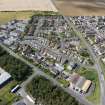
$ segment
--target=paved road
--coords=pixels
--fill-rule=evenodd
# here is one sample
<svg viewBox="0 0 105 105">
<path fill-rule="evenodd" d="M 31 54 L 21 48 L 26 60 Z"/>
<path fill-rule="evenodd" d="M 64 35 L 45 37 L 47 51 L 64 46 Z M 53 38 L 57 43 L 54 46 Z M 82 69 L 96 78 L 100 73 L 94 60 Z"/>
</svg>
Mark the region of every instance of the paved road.
<svg viewBox="0 0 105 105">
<path fill-rule="evenodd" d="M 87 42 L 83 36 L 82 37 L 82 33 L 80 33 L 80 32 L 76 30 L 75 26 L 71 23 L 69 18 L 67 17 L 68 18 L 64 17 L 67 21 L 69 23 L 70 27 L 72 27 L 78 36 L 82 41 L 90 53 L 93 58 L 95 62 L 95 68 L 97 71 L 100 83 L 100 87 L 101 91 L 100 89 L 101 93 L 101 98 L 100 96 L 101 100 L 101 104 L 100 102 L 101 105 L 105 105 L 105 82 L 104 75 L 102 73 L 103 70 L 101 68 L 99 62 L 99 60 L 94 53 L 91 47 Z"/>
<path fill-rule="evenodd" d="M 34 70 L 34 73 L 25 81 L 21 84 L 21 87 L 25 89 L 26 89 L 27 84 L 31 82 L 34 77 L 38 75 L 37 74 Z"/>
<path fill-rule="evenodd" d="M 58 83 L 55 79 L 50 76 L 46 74 L 41 70 L 39 69 L 35 66 L 26 60 L 22 57 L 15 53 L 11 50 L 5 46 L 0 43 L 0 47 L 1 46 L 13 56 L 18 59 L 19 59 L 24 62 L 28 65 L 33 68 L 34 72 L 35 72 L 40 75 L 44 75 L 43 76 L 51 81 L 59 87 L 61 87 L 64 91 L 68 93 L 72 96 L 76 98 L 79 102 L 85 105 L 94 105 L 92 103 L 88 101 L 85 97 L 81 97 L 83 96 L 79 94 L 74 92 L 72 89 L 62 87 L 60 83 Z M 31 78 L 31 77 L 30 76 L 30 78 Z M 30 79 L 29 78 L 29 80 L 30 80 Z M 26 81 L 26 83 L 27 83 L 27 82 Z"/>
<path fill-rule="evenodd" d="M 28 105 L 35 105 L 34 102 L 34 101 L 33 97 L 29 96 L 25 90 L 26 89 L 22 88 L 16 93 L 18 94 L 23 98 L 22 101 L 26 103 Z M 28 97 L 29 97 L 29 98 L 28 99 Z M 30 99 L 31 99 L 31 100 L 30 101 Z"/>
</svg>

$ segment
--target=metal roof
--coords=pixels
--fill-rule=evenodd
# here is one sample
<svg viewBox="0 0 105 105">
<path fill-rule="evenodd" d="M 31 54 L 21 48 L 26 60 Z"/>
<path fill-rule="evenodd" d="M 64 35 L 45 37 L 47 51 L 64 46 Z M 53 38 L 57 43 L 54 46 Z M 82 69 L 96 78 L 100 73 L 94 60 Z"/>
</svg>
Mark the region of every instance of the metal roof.
<svg viewBox="0 0 105 105">
<path fill-rule="evenodd" d="M 0 85 L 1 85 L 9 79 L 11 78 L 11 76 L 8 72 L 4 71 L 1 67 L 0 70 Z"/>
<path fill-rule="evenodd" d="M 92 82 L 90 80 L 86 80 L 82 88 L 83 91 L 86 92 L 87 92 L 87 91 L 89 88 Z"/>
</svg>

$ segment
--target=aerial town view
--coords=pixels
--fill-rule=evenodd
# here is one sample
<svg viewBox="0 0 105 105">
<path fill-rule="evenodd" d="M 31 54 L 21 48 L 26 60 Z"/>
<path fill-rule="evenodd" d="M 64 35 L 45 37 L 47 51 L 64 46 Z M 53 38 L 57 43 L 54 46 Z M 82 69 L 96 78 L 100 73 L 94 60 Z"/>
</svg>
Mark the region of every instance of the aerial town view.
<svg viewBox="0 0 105 105">
<path fill-rule="evenodd" d="M 57 10 L 56 6 L 53 1 L 49 0 L 45 0 L 45 2 L 42 0 L 21 0 L 21 4 L 18 0 L 0 0 L 0 105 L 105 105 L 105 16 L 66 16 Z"/>
</svg>

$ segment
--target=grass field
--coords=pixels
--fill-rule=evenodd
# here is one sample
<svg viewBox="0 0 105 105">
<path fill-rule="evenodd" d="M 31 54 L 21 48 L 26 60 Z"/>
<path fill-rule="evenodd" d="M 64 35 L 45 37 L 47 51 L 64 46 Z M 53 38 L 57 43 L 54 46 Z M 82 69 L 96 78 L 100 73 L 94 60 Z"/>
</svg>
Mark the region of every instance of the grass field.
<svg viewBox="0 0 105 105">
<path fill-rule="evenodd" d="M 28 19 L 36 12 L 28 11 L 26 12 L 0 12 L 0 24 L 3 24 L 11 20 L 16 19 Z"/>
<path fill-rule="evenodd" d="M 14 86 L 18 83 L 14 81 L 12 81 L 6 85 L 2 88 L 0 90 L 0 105 L 12 105 L 12 102 L 15 102 L 13 101 L 19 99 L 19 97 L 14 94 L 10 93 L 11 88 L 13 88 L 13 86 Z"/>
<path fill-rule="evenodd" d="M 77 72 L 81 75 L 92 81 L 94 84 L 95 82 L 95 89 L 93 93 L 92 92 L 91 96 L 88 96 L 87 99 L 91 101 L 96 105 L 99 105 L 100 99 L 100 89 L 98 76 L 97 72 L 93 69 L 88 68 L 90 69 L 86 68 L 80 68 Z"/>
<path fill-rule="evenodd" d="M 48 11 L 20 11 L 16 12 L 0 12 L 0 24 L 4 24 L 11 20 L 16 19 L 30 19 L 31 16 L 36 15 L 45 15 L 43 16 L 50 15 L 59 15 L 59 13 L 58 12 Z"/>
<path fill-rule="evenodd" d="M 102 62 L 102 60 L 100 60 L 100 65 L 103 71 L 104 76 L 105 78 L 105 63 Z"/>
</svg>

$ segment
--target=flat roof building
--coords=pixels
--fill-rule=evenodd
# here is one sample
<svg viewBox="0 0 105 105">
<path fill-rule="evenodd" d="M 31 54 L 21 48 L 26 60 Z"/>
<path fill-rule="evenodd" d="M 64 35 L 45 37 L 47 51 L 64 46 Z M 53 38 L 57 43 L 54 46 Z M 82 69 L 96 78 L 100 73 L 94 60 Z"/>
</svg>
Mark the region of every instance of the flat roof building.
<svg viewBox="0 0 105 105">
<path fill-rule="evenodd" d="M 6 82 L 11 78 L 11 75 L 0 67 L 0 86 L 4 84 Z"/>
<path fill-rule="evenodd" d="M 90 87 L 92 83 L 89 79 L 88 81 L 85 77 L 78 75 L 80 74 L 74 73 L 73 73 L 71 77 L 70 85 L 72 89 L 73 89 L 81 93 L 86 93 Z"/>
</svg>

